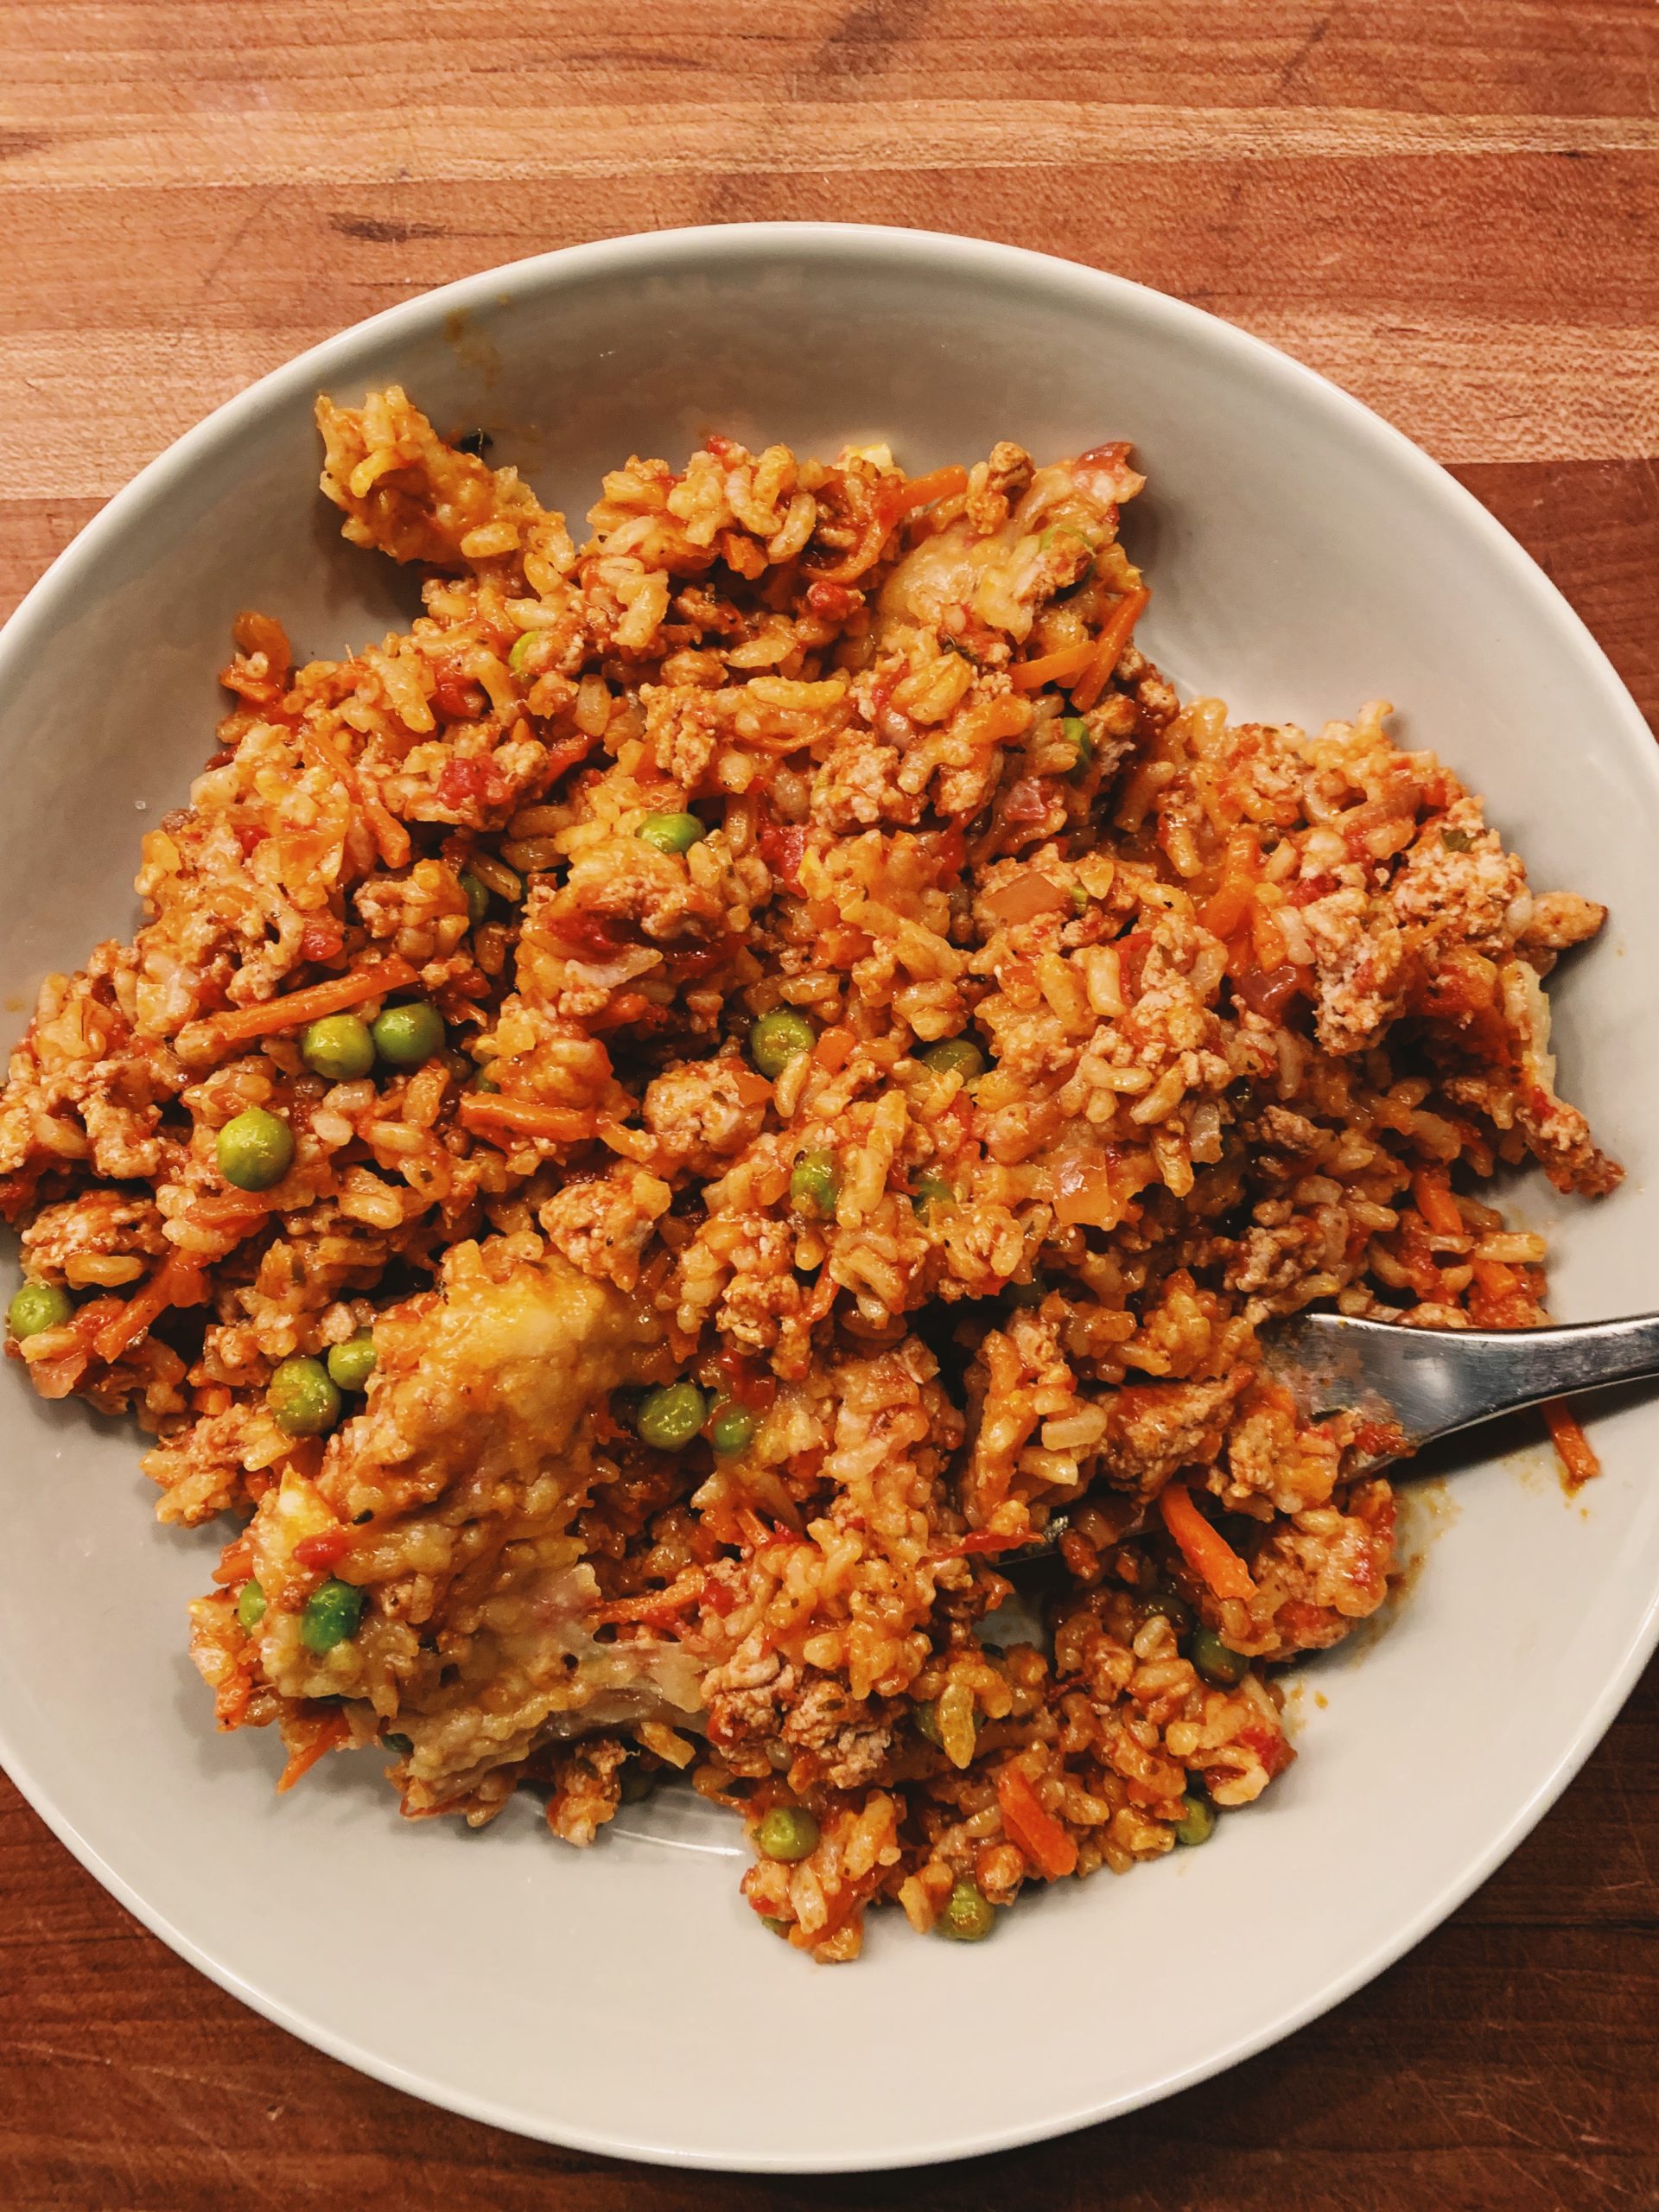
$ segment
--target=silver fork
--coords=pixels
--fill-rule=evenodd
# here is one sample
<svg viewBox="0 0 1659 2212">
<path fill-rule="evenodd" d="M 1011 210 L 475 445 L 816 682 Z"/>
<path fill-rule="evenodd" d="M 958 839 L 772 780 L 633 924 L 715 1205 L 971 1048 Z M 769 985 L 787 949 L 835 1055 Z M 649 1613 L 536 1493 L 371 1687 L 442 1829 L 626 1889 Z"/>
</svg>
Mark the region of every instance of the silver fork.
<svg viewBox="0 0 1659 2212">
<path fill-rule="evenodd" d="M 1306 1418 L 1349 1408 L 1395 1433 L 1352 1465 L 1357 1471 L 1387 1464 L 1440 1437 L 1542 1402 L 1602 1386 L 1659 1376 L 1659 1314 L 1504 1332 L 1424 1329 L 1310 1311 L 1286 1318 L 1261 1332 L 1265 1367 L 1288 1389 Z"/>
</svg>

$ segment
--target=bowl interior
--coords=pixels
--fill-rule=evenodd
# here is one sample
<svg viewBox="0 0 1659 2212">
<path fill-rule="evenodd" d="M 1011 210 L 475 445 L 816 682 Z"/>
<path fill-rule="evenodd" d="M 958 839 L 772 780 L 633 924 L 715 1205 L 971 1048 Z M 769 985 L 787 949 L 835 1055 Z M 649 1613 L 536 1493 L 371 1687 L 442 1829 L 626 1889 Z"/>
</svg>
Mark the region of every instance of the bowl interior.
<svg viewBox="0 0 1659 2212">
<path fill-rule="evenodd" d="M 218 1737 L 184 1649 L 184 1601 L 204 1586 L 219 1539 L 158 1530 L 132 1431 L 36 1402 L 15 1376 L 0 1392 L 0 1754 L 95 1872 L 229 1987 L 327 2048 L 425 2094 L 531 2133 L 619 2153 L 734 2165 L 817 2168 L 894 2164 L 1018 2141 L 1141 2102 L 1256 2046 L 1375 1972 L 1495 1863 L 1596 1738 L 1651 1639 L 1659 1570 L 1658 1415 L 1632 1399 L 1596 1425 L 1607 1472 L 1581 1502 L 1565 1498 L 1541 1451 L 1472 1467 L 1414 1525 L 1433 1535 L 1426 1570 L 1387 1622 L 1306 1671 L 1296 1767 L 1209 1850 L 1030 1900 L 983 1949 L 919 1942 L 881 1915 L 856 1969 L 818 1972 L 752 1929 L 728 1826 L 683 1800 L 626 1821 L 587 1854 L 553 1846 L 524 1802 L 485 1834 L 402 1821 L 372 1770 L 340 1760 L 277 1802 L 274 1743 Z M 1011 251 L 903 233 L 756 226 L 579 248 L 397 309 L 265 381 L 167 455 L 74 545 L 0 642 L 0 755 L 7 779 L 0 982 L 15 1034 L 41 976 L 131 925 L 138 835 L 177 803 L 211 747 L 230 619 L 246 606 L 279 615 L 306 655 L 365 643 L 413 610 L 409 579 L 341 543 L 319 495 L 311 398 L 397 379 L 447 431 L 481 424 L 546 495 L 579 516 L 630 452 L 680 461 L 706 429 L 829 452 L 850 435 L 887 437 L 911 468 L 976 455 L 1011 436 L 1044 459 L 1122 435 L 1151 478 L 1130 539 L 1155 588 L 1144 639 L 1183 690 L 1220 693 L 1237 715 L 1315 722 L 1391 696 L 1402 743 L 1435 748 L 1481 791 L 1541 887 L 1569 885 L 1608 900 L 1609 931 L 1554 983 L 1563 1080 L 1630 1173 L 1614 1199 L 1588 1207 L 1529 1179 L 1514 1211 L 1556 1240 L 1555 1309 L 1570 1319 L 1653 1306 L 1659 1211 L 1649 1174 L 1659 966 L 1659 765 L 1636 710 L 1553 588 L 1456 486 L 1350 400 L 1224 325 L 1131 286 Z"/>
</svg>

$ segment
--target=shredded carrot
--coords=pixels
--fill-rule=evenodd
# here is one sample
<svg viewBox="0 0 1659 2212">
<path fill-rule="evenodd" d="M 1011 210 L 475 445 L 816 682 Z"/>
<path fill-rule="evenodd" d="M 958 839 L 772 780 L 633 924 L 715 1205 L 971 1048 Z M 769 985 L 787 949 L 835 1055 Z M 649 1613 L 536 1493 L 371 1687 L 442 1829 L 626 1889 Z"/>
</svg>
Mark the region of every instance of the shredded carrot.
<svg viewBox="0 0 1659 2212">
<path fill-rule="evenodd" d="M 965 491 L 969 482 L 968 470 L 961 465 L 950 465 L 911 480 L 888 508 L 894 518 Z"/>
<path fill-rule="evenodd" d="M 746 734 L 743 742 L 746 748 L 782 757 L 822 741 L 834 733 L 826 728 L 804 733 L 786 728 L 772 734 Z"/>
<path fill-rule="evenodd" d="M 1039 1540 L 1041 1532 L 1029 1529 L 1014 1535 L 992 1529 L 972 1531 L 944 1548 L 937 1555 L 940 1559 L 965 1557 L 975 1555 L 995 1555 L 1006 1551 L 1015 1550 Z"/>
<path fill-rule="evenodd" d="M 412 848 L 409 832 L 375 797 L 366 792 L 353 765 L 321 731 L 309 728 L 300 734 L 301 750 L 312 765 L 335 777 L 365 817 L 381 858 L 388 868 L 397 870 L 408 863 Z"/>
<path fill-rule="evenodd" d="M 1185 1484 L 1171 1483 L 1160 1493 L 1159 1504 L 1165 1524 L 1189 1566 L 1217 1597 L 1249 1599 L 1255 1590 L 1246 1563 L 1199 1511 Z"/>
<path fill-rule="evenodd" d="M 238 1237 L 265 1221 L 273 1208 L 255 1194 L 235 1192 L 225 1193 L 207 1193 L 193 1201 L 186 1217 L 192 1227 L 234 1232 Z"/>
<path fill-rule="evenodd" d="M 252 1568 L 252 1548 L 251 1535 L 244 1535 L 226 1546 L 218 1564 L 213 1571 L 211 1578 L 214 1583 L 222 1586 L 245 1580 Z"/>
<path fill-rule="evenodd" d="M 1096 652 L 1096 640 L 1086 640 L 1077 645 L 1067 647 L 1014 664 L 1007 672 L 1014 688 L 1019 690 L 1034 690 L 1050 683 L 1067 683 L 1088 668 Z"/>
<path fill-rule="evenodd" d="M 1005 1832 L 1046 1880 L 1060 1878 L 1073 1873 L 1078 1857 L 1077 1843 L 1042 1806 L 1024 1769 L 1011 1762 L 999 1770 L 995 1782 Z"/>
<path fill-rule="evenodd" d="M 276 1787 L 279 1795 L 289 1789 L 329 1751 L 343 1745 L 349 1733 L 349 1725 L 343 1713 L 333 1713 L 321 1722 L 309 1744 L 300 1749 L 291 1751 Z"/>
<path fill-rule="evenodd" d="M 1476 1280 L 1487 1297 L 1496 1300 L 1510 1295 L 1520 1285 L 1520 1280 L 1513 1268 L 1503 1262 L 1476 1258 L 1471 1262 Z"/>
<path fill-rule="evenodd" d="M 757 1550 L 766 1548 L 774 1540 L 773 1533 L 753 1510 L 745 1503 L 735 1510 L 734 1518 L 749 1542 Z"/>
<path fill-rule="evenodd" d="M 658 1140 L 648 1132 L 627 1128 L 611 1116 L 599 1114 L 595 1122 L 595 1134 L 600 1141 L 619 1154 L 646 1166 L 653 1165 L 658 1155 Z"/>
<path fill-rule="evenodd" d="M 1036 868 L 1029 868 L 984 895 L 984 906 L 995 919 L 1016 924 L 1032 919 L 1044 912 L 1061 912 L 1071 908 L 1072 904 L 1068 889 Z"/>
<path fill-rule="evenodd" d="M 402 958 L 392 955 L 353 971 L 252 1007 L 211 1015 L 191 1028 L 209 1032 L 221 1044 L 235 1044 L 292 1029 L 416 982 L 418 972 Z"/>
<path fill-rule="evenodd" d="M 251 1698 L 253 1683 L 245 1664 L 238 1664 L 219 1683 L 214 1694 L 214 1714 L 219 1729 L 228 1732 L 240 1726 Z"/>
<path fill-rule="evenodd" d="M 1576 1416 L 1563 1400 L 1547 1400 L 1541 1408 L 1555 1448 L 1562 1462 L 1570 1486 L 1574 1490 L 1602 1472 L 1599 1459 Z"/>
<path fill-rule="evenodd" d="M 732 1084 L 743 1105 L 749 1107 L 769 1103 L 773 1096 L 774 1084 L 740 1061 L 732 1065 Z"/>
<path fill-rule="evenodd" d="M 592 1019 L 589 1027 L 592 1031 L 606 1030 L 636 1024 L 652 1010 L 652 1003 L 642 992 L 632 991 L 620 993 L 600 1015 Z"/>
<path fill-rule="evenodd" d="M 1085 713 L 1095 704 L 1115 672 L 1136 625 L 1149 601 L 1150 592 L 1143 588 L 1128 593 L 1119 602 L 1096 641 L 1090 663 L 1078 682 L 1072 688 L 1071 699 L 1074 708 Z"/>
<path fill-rule="evenodd" d="M 1411 1188 L 1414 1201 L 1430 1230 L 1437 1235 L 1462 1236 L 1467 1234 L 1463 1217 L 1446 1179 L 1425 1170 L 1417 1172 L 1412 1178 Z"/>
<path fill-rule="evenodd" d="M 1253 879 L 1230 875 L 1201 908 L 1198 918 L 1204 929 L 1224 942 L 1232 939 L 1249 912 L 1256 888 Z"/>
<path fill-rule="evenodd" d="M 1287 964 L 1287 949 L 1282 930 L 1269 906 L 1257 903 L 1251 909 L 1250 935 L 1256 963 L 1264 973 L 1274 973 Z"/>
<path fill-rule="evenodd" d="M 92 1345 L 99 1359 L 111 1364 L 146 1334 L 154 1322 L 168 1309 L 199 1303 L 207 1293 L 200 1265 L 194 1260 L 176 1253 L 166 1259 L 145 1286 L 124 1304 L 117 1313 L 99 1328 Z"/>
<path fill-rule="evenodd" d="M 581 1142 L 596 1135 L 596 1116 L 590 1111 L 560 1108 L 533 1102 L 485 1094 L 465 1096 L 459 1103 L 458 1116 L 464 1127 L 485 1135 L 515 1135 L 563 1144 Z"/>
<path fill-rule="evenodd" d="M 814 1052 L 814 1058 L 817 1065 L 830 1074 L 837 1073 L 851 1055 L 856 1042 L 855 1033 L 847 1025 L 837 1025 L 826 1029 L 818 1038 Z"/>
<path fill-rule="evenodd" d="M 641 1623 L 657 1624 L 665 1622 L 702 1598 L 708 1579 L 702 1568 L 684 1568 L 672 1583 L 662 1589 L 649 1591 L 634 1597 L 613 1601 L 596 1609 L 592 1618 L 603 1624 L 614 1624 Z"/>
</svg>

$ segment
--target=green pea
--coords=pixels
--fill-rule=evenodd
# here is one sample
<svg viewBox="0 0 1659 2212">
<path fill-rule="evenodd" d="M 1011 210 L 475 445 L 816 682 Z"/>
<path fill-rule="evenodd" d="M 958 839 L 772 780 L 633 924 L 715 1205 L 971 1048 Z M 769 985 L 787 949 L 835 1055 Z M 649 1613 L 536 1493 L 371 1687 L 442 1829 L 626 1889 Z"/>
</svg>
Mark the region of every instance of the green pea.
<svg viewBox="0 0 1659 2212">
<path fill-rule="evenodd" d="M 1082 769 L 1091 762 L 1093 756 L 1092 742 L 1085 723 L 1080 716 L 1068 715 L 1061 718 L 1060 728 L 1063 734 L 1072 743 L 1075 752 L 1074 770 Z"/>
<path fill-rule="evenodd" d="M 683 854 L 708 834 L 706 826 L 690 812 L 664 812 L 648 815 L 635 833 L 638 838 L 665 854 Z"/>
<path fill-rule="evenodd" d="M 912 1715 L 915 1726 L 926 1741 L 940 1750 L 944 1748 L 938 1700 L 914 1705 Z M 971 1717 L 971 1723 L 976 1737 L 984 1724 L 984 1717 L 976 1712 Z M 998 1663 L 1000 1655 L 994 1649 L 988 1649 L 983 1656 L 993 1663 Z"/>
<path fill-rule="evenodd" d="M 263 1192 L 280 1182 L 292 1164 L 295 1148 L 294 1135 L 287 1122 L 263 1108 L 251 1108 L 235 1116 L 219 1129 L 216 1141 L 216 1163 L 224 1179 L 236 1187 L 249 1192 Z"/>
<path fill-rule="evenodd" d="M 377 1353 L 372 1333 L 362 1331 L 346 1342 L 331 1346 L 326 1359 L 329 1378 L 340 1390 L 356 1392 L 363 1390 L 377 1363 Z"/>
<path fill-rule="evenodd" d="M 300 1639 L 308 1649 L 321 1656 L 356 1635 L 367 1601 L 364 1590 L 333 1577 L 322 1584 L 306 1601 L 300 1620 Z"/>
<path fill-rule="evenodd" d="M 392 1066 L 410 1067 L 424 1065 L 444 1047 L 445 1027 L 435 1009 L 425 1002 L 416 1001 L 387 1007 L 374 1021 L 371 1034 L 378 1056 Z"/>
<path fill-rule="evenodd" d="M 1168 1620 L 1178 1638 L 1186 1636 L 1192 1630 L 1193 1619 L 1192 1610 L 1182 1599 L 1172 1592 L 1157 1592 L 1141 1600 L 1138 1609 L 1142 1622 L 1154 1616 L 1160 1616 Z"/>
<path fill-rule="evenodd" d="M 676 1452 L 684 1449 L 700 1433 L 707 1413 L 703 1394 L 693 1382 L 683 1381 L 652 1390 L 641 1404 L 637 1419 L 637 1431 L 642 1441 L 655 1448 Z"/>
<path fill-rule="evenodd" d="M 526 674 L 531 653 L 540 633 L 537 628 L 531 628 L 520 633 L 509 652 L 508 666 L 516 674 Z"/>
<path fill-rule="evenodd" d="M 1193 1632 L 1190 1653 L 1195 1669 L 1203 1679 L 1217 1687 L 1233 1687 L 1241 1681 L 1250 1669 L 1250 1659 L 1227 1646 L 1212 1629 L 1202 1624 Z"/>
<path fill-rule="evenodd" d="M 11 1299 L 8 1310 L 8 1322 L 13 1338 L 20 1342 L 65 1324 L 73 1313 L 73 1304 L 66 1291 L 56 1286 L 26 1281 Z"/>
<path fill-rule="evenodd" d="M 1041 1274 L 1034 1274 L 1029 1283 L 1012 1280 L 1004 1285 L 1001 1294 L 1004 1302 L 1012 1309 L 1032 1308 L 1039 1306 L 1052 1287 Z"/>
<path fill-rule="evenodd" d="M 912 1206 L 917 1214 L 925 1218 L 936 1206 L 950 1205 L 955 1204 L 956 1195 L 950 1185 L 941 1176 L 931 1171 L 924 1171 L 918 1174 L 912 1198 Z"/>
<path fill-rule="evenodd" d="M 1467 830 L 1454 828 L 1441 830 L 1440 841 L 1446 849 L 1460 854 L 1466 853 L 1471 849 L 1472 841 L 1471 834 Z"/>
<path fill-rule="evenodd" d="M 973 1942 L 982 1941 L 993 1932 L 996 1911 L 974 1882 L 963 1880 L 955 1885 L 938 1923 L 938 1932 L 954 1941 Z"/>
<path fill-rule="evenodd" d="M 385 1734 L 381 1739 L 386 1749 L 401 1757 L 408 1757 L 414 1749 L 412 1739 L 402 1733 L 392 1732 Z"/>
<path fill-rule="evenodd" d="M 291 1436 L 312 1436 L 326 1433 L 334 1426 L 341 1408 L 340 1395 L 322 1362 L 308 1356 L 295 1355 L 283 1361 L 273 1372 L 267 1390 L 267 1403 L 280 1428 Z"/>
<path fill-rule="evenodd" d="M 236 1611 L 238 1622 L 245 1632 L 251 1635 L 264 1620 L 268 1608 L 268 1601 L 261 1586 L 257 1580 L 251 1580 L 244 1584 L 238 1598 Z"/>
<path fill-rule="evenodd" d="M 461 871 L 458 875 L 458 885 L 466 900 L 470 927 L 477 929 L 486 918 L 489 909 L 490 892 L 479 877 L 468 871 Z"/>
<path fill-rule="evenodd" d="M 723 1455 L 734 1455 L 746 1450 L 752 1440 L 756 1425 L 753 1414 L 741 1408 L 732 1407 L 725 1409 L 715 1420 L 709 1438 L 715 1452 Z"/>
<path fill-rule="evenodd" d="M 964 1084 L 973 1082 L 986 1071 L 986 1058 L 979 1047 L 968 1038 L 959 1036 L 944 1039 L 927 1048 L 920 1056 L 925 1064 L 937 1073 L 958 1075 Z"/>
<path fill-rule="evenodd" d="M 816 1033 L 810 1020 L 793 1008 L 779 1007 L 761 1017 L 752 1027 L 749 1040 L 750 1055 L 757 1070 L 770 1079 L 775 1079 L 797 1058 L 813 1048 Z"/>
<path fill-rule="evenodd" d="M 620 1776 L 620 1799 L 623 1804 L 640 1803 L 652 1795 L 657 1786 L 660 1770 L 645 1768 L 637 1755 L 628 1759 Z"/>
<path fill-rule="evenodd" d="M 757 1832 L 757 1845 L 764 1856 L 778 1862 L 796 1863 L 807 1858 L 818 1844 L 820 1832 L 818 1821 L 807 1808 L 797 1806 L 776 1806 L 765 1815 Z"/>
<path fill-rule="evenodd" d="M 305 1065 L 314 1072 L 333 1082 L 353 1081 L 367 1075 L 374 1064 L 375 1046 L 367 1025 L 355 1015 L 346 1014 L 326 1017 L 308 1025 L 302 1033 L 301 1050 Z"/>
<path fill-rule="evenodd" d="M 791 1173 L 789 1190 L 791 1205 L 800 1211 L 812 1211 L 827 1218 L 833 1213 L 839 1193 L 839 1179 L 834 1154 L 825 1150 L 816 1150 L 802 1154 Z"/>
<path fill-rule="evenodd" d="M 1195 1847 L 1209 1840 L 1217 1825 L 1217 1815 L 1207 1799 L 1195 1792 L 1188 1792 L 1182 1799 L 1182 1815 L 1173 1827 L 1178 1845 Z"/>
<path fill-rule="evenodd" d="M 499 1093 L 500 1085 L 491 1065 L 486 1063 L 480 1065 L 471 1081 L 470 1087 L 476 1091 L 487 1094 Z"/>
</svg>

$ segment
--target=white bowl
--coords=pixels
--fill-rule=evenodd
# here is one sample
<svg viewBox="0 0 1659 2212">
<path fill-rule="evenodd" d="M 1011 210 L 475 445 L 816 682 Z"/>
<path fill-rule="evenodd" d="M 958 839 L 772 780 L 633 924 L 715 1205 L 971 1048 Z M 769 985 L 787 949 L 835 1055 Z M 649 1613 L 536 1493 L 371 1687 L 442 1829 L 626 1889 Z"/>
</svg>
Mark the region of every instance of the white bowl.
<svg viewBox="0 0 1659 2212">
<path fill-rule="evenodd" d="M 278 1747 L 257 1733 L 220 1738 L 184 1653 L 184 1602 L 204 1586 L 219 1537 L 159 1530 L 131 1430 L 35 1400 L 15 1373 L 0 1386 L 0 1757 L 81 1861 L 166 1941 L 268 2017 L 378 2077 L 483 2120 L 585 2149 L 663 2161 L 775 2170 L 855 2168 L 936 2159 L 1036 2139 L 1143 2104 L 1258 2050 L 1358 1986 L 1451 1910 L 1527 1832 L 1599 1738 L 1655 1642 L 1659 1580 L 1659 1411 L 1629 1401 L 1595 1423 L 1607 1471 L 1580 1503 L 1567 1500 L 1541 1454 L 1462 1472 L 1424 1572 L 1389 1623 L 1307 1670 L 1295 1768 L 1207 1850 L 1028 1899 L 982 1949 L 916 1940 L 893 1915 L 877 1916 L 861 1965 L 819 1970 L 753 1930 L 723 1820 L 631 1815 L 586 1854 L 550 1843 L 528 1802 L 480 1836 L 447 1822 L 406 1826 L 368 1762 L 331 1761 L 290 1798 L 271 1795 Z M 1152 479 L 1130 536 L 1157 588 L 1145 638 L 1182 687 L 1220 692 L 1239 715 L 1317 721 L 1391 696 L 1406 743 L 1435 747 L 1478 788 L 1542 886 L 1575 886 L 1611 903 L 1610 931 L 1555 985 L 1564 1080 L 1631 1173 L 1616 1198 L 1586 1207 L 1529 1181 L 1516 1208 L 1557 1242 L 1556 1311 L 1578 1319 L 1655 1306 L 1659 1200 L 1649 1188 L 1659 969 L 1659 753 L 1600 652 L 1541 572 L 1456 483 L 1352 400 L 1266 346 L 1195 310 L 1111 277 L 1001 246 L 876 228 L 758 225 L 627 238 L 552 254 L 408 302 L 319 347 L 234 400 L 148 468 L 62 556 L 0 639 L 4 924 L 0 971 L 16 1028 L 41 975 L 131 925 L 137 842 L 209 752 L 229 620 L 249 605 L 278 614 L 308 654 L 365 642 L 411 606 L 409 579 L 344 545 L 316 487 L 312 399 L 397 379 L 448 429 L 482 423 L 543 493 L 579 515 L 629 452 L 678 458 L 709 428 L 823 451 L 855 433 L 887 435 L 914 470 L 1017 438 L 1043 458 L 1130 437 Z"/>
</svg>

